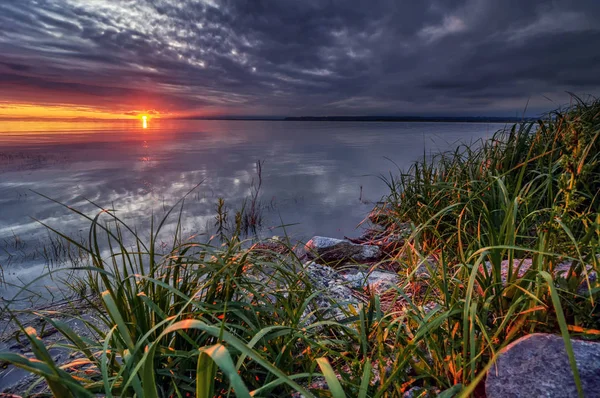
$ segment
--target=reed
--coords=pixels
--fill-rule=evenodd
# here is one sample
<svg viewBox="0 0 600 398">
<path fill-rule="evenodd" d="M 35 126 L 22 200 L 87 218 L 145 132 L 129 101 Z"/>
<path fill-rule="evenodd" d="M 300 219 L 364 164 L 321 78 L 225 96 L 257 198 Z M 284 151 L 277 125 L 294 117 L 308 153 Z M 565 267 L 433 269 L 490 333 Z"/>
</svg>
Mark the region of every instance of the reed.
<svg viewBox="0 0 600 398">
<path fill-rule="evenodd" d="M 275 254 L 268 260 L 249 249 L 239 237 L 241 226 L 239 220 L 236 234 L 219 245 L 210 242 L 183 241 L 180 231 L 181 212 L 176 220 L 178 227 L 170 248 L 165 251 L 159 237 L 173 209 L 153 227 L 149 239 L 144 240 L 109 209 L 101 209 L 96 217 L 90 218 L 89 247 L 48 226 L 51 230 L 89 255 L 91 266 L 75 268 L 87 275 L 71 285 L 75 292 L 83 280 L 89 293 L 87 301 L 99 323 L 80 318 L 99 337 L 93 341 L 81 339 L 66 323 L 56 321 L 54 311 L 38 311 L 39 316 L 63 334 L 76 358 L 73 362 L 59 366 L 53 362 L 33 329 L 23 327 L 24 334 L 38 351 L 34 351 L 37 361 L 9 353 L 0 354 L 0 358 L 43 376 L 54 395 L 61 396 L 88 396 L 99 393 L 109 396 L 183 396 L 190 393 L 199 396 L 227 395 L 232 389 L 238 396 L 249 396 L 249 391 L 265 394 L 295 389 L 308 396 L 313 396 L 294 380 L 311 378 L 314 373 L 290 373 L 281 369 L 305 369 L 313 366 L 314 356 L 299 355 L 299 349 L 306 349 L 319 328 L 305 320 L 312 314 L 306 310 L 314 294 L 297 258 L 287 256 L 284 262 Z"/>
<path fill-rule="evenodd" d="M 407 315 L 407 325 L 421 326 L 426 315 L 429 323 L 436 322 L 436 327 L 420 338 L 420 347 L 424 349 L 420 376 L 430 380 L 427 384 L 449 387 L 456 384 L 471 385 L 466 391 L 472 391 L 483 376 L 482 370 L 492 364 L 498 350 L 522 335 L 536 331 L 561 332 L 570 348 L 568 329 L 587 338 L 597 338 L 600 325 L 597 316 L 598 289 L 595 280 L 600 252 L 600 140 L 600 102 L 596 100 L 585 102 L 574 97 L 574 104 L 566 109 L 558 110 L 535 122 L 525 122 L 500 131 L 491 139 L 415 162 L 408 172 L 386 179 L 391 191 L 385 204 L 395 224 L 406 222 L 413 224 L 413 232 L 399 260 L 410 275 L 430 255 L 440 260 L 428 279 L 419 281 L 426 286 L 426 292 Z M 439 309 L 424 315 L 417 306 L 428 302 Z M 566 273 L 556 273 L 566 265 Z"/>
</svg>

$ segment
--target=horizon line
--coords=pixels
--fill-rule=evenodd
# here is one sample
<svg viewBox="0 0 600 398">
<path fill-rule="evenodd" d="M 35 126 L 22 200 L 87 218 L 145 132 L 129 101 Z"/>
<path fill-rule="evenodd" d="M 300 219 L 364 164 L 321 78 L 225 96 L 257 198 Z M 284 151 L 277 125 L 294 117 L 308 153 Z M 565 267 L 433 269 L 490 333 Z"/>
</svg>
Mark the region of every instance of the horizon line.
<svg viewBox="0 0 600 398">
<path fill-rule="evenodd" d="M 432 116 L 421 116 L 409 115 L 401 116 L 379 115 L 356 115 L 346 116 L 338 115 L 316 116 L 307 115 L 301 116 L 241 116 L 237 115 L 217 116 L 198 116 L 164 117 L 153 115 L 150 119 L 167 120 L 210 120 L 233 121 L 350 121 L 379 122 L 443 121 L 499 121 L 508 121 L 513 122 L 533 120 L 537 116 L 465 116 L 467 115 L 457 116 L 438 115 Z M 47 117 L 35 118 L 13 117 L 0 117 L 0 122 L 120 122 L 132 122 L 141 120 L 142 119 L 129 117 L 115 118 L 99 118 L 87 117 L 59 118 Z"/>
</svg>

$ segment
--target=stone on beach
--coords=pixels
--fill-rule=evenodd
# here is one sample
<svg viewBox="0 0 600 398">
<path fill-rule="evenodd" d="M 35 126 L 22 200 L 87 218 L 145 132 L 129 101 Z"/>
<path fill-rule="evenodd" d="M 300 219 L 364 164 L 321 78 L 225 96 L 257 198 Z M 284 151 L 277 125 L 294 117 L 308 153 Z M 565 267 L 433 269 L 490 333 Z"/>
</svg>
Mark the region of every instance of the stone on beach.
<svg viewBox="0 0 600 398">
<path fill-rule="evenodd" d="M 521 397 L 526 398 L 547 397 L 560 398 L 574 397 L 578 396 L 576 385 L 562 337 L 556 335 L 536 333 L 524 337 L 512 343 L 501 351 L 495 365 L 488 371 L 485 385 L 487 398 Z M 600 397 L 600 343 L 571 339 L 573 350 L 585 397 Z"/>
<path fill-rule="evenodd" d="M 507 284 L 509 270 L 511 274 L 511 278 L 521 278 L 533 267 L 533 260 L 529 258 L 524 258 L 522 259 L 513 259 L 512 266 L 509 260 L 503 260 L 500 264 L 500 268 L 501 278 L 503 285 Z M 586 263 L 585 272 L 587 272 L 587 280 L 584 274 L 582 274 L 583 279 L 579 287 L 578 292 L 581 294 L 585 294 L 589 289 L 587 282 L 589 280 L 593 287 L 597 279 L 597 275 L 592 266 Z M 554 278 L 568 278 L 572 267 L 571 262 L 562 262 L 553 266 L 553 274 Z M 485 266 L 488 272 L 491 272 L 493 267 L 491 262 L 485 262 Z M 479 269 L 483 272 L 483 266 Z M 584 271 L 582 266 L 581 268 L 580 272 Z"/>
<path fill-rule="evenodd" d="M 310 262 L 304 265 L 304 269 L 307 275 L 316 288 L 323 291 L 315 299 L 313 309 L 326 317 L 341 320 L 347 317 L 345 313 L 351 305 L 356 312 L 360 304 L 365 302 L 356 293 L 363 292 L 366 288 L 375 294 L 381 295 L 394 289 L 392 288 L 399 283 L 398 275 L 394 273 L 376 270 L 369 272 L 365 270 L 349 269 L 351 270 L 338 271 L 328 266 Z"/>
<path fill-rule="evenodd" d="M 377 294 L 382 294 L 392 289 L 400 283 L 398 274 L 386 271 L 372 270 L 374 271 L 353 270 L 347 271 L 341 272 L 341 276 L 346 281 L 348 286 L 354 289 L 363 289 L 367 287 L 373 292 Z"/>
<path fill-rule="evenodd" d="M 375 261 L 381 258 L 382 253 L 379 247 L 374 245 L 366 245 L 356 244 L 346 240 L 332 238 L 326 237 L 316 236 L 306 243 L 307 254 L 310 259 L 314 259 L 317 262 L 327 264 L 340 264 L 346 262 L 353 262 L 355 263 Z"/>
</svg>

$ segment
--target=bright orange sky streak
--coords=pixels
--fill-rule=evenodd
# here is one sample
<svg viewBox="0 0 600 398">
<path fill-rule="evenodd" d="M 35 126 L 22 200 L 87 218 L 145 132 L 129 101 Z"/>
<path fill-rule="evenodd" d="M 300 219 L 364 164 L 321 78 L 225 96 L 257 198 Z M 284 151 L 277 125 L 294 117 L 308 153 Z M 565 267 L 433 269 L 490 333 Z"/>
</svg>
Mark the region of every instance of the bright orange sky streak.
<svg viewBox="0 0 600 398">
<path fill-rule="evenodd" d="M 101 119 L 134 119 L 139 118 L 145 111 L 141 111 L 137 114 L 112 112 L 104 110 L 87 107 L 59 105 L 55 106 L 50 106 L 30 104 L 14 104 L 0 103 L 0 119 L 22 119 L 26 120 L 47 119 L 73 119 L 78 118 Z"/>
</svg>

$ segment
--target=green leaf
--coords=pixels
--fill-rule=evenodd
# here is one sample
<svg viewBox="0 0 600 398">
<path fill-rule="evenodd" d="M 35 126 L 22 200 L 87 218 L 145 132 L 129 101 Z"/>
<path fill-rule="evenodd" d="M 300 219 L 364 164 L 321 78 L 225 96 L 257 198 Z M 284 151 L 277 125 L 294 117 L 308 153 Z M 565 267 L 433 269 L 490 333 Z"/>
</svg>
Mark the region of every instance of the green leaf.
<svg viewBox="0 0 600 398">
<path fill-rule="evenodd" d="M 371 378 L 371 374 L 372 366 L 370 361 L 366 359 L 365 363 L 362 377 L 361 381 L 361 385 L 360 385 L 358 398 L 366 398 L 367 396 L 369 384 Z"/>
<path fill-rule="evenodd" d="M 560 299 L 554 286 L 553 280 L 550 274 L 541 270 L 540 274 L 547 282 L 550 292 L 552 301 L 556 314 L 568 357 L 573 374 L 579 397 L 583 398 L 584 394 L 575 358 L 566 320 L 561 305 Z"/>
<path fill-rule="evenodd" d="M 145 353 L 142 359 L 144 363 L 142 373 L 144 393 L 144 398 L 158 398 L 158 391 L 156 385 L 154 363 L 154 357 L 160 339 L 171 333 L 185 329 L 196 329 L 201 330 L 215 337 L 222 336 L 222 340 L 230 346 L 236 349 L 246 355 L 300 393 L 309 398 L 314 398 L 314 395 L 291 379 L 291 378 L 262 357 L 259 353 L 251 349 L 242 341 L 230 333 L 218 327 L 193 319 L 188 319 L 177 322 L 165 329 L 157 339 L 153 342 Z"/>
<path fill-rule="evenodd" d="M 56 369 L 53 365 L 37 360 L 30 359 L 22 355 L 11 353 L 0 353 L 0 361 L 6 361 L 17 367 L 38 375 L 44 377 L 55 397 L 70 397 L 83 398 L 92 397 L 94 396 L 64 371 L 60 375 L 56 373 Z"/>
<path fill-rule="evenodd" d="M 326 358 L 322 357 L 316 360 L 326 381 L 333 398 L 345 398 L 346 396 L 340 383 L 334 371 L 329 362 Z"/>
<path fill-rule="evenodd" d="M 122 316 L 117 305 L 108 291 L 102 292 L 102 298 L 110 315 L 113 319 L 117 326 L 119 332 L 119 336 L 123 339 L 129 350 L 133 350 L 134 345 L 129 329 Z"/>
<path fill-rule="evenodd" d="M 463 385 L 461 384 L 457 384 L 441 392 L 438 396 L 438 398 L 449 398 L 453 397 L 463 389 Z"/>
<path fill-rule="evenodd" d="M 214 394 L 214 378 L 216 374 L 215 362 L 211 358 L 208 353 L 203 350 L 201 350 L 197 363 L 196 376 L 196 398 L 211 398 Z"/>
<path fill-rule="evenodd" d="M 196 387 L 197 397 L 208 398 L 213 398 L 213 390 L 215 370 L 212 365 L 213 360 L 221 370 L 228 378 L 233 389 L 236 397 L 245 397 L 250 398 L 251 396 L 245 384 L 238 373 L 236 368 L 227 349 L 221 344 L 217 344 L 212 346 L 201 349 L 201 353 L 199 357 L 198 363 L 197 384 L 199 380 L 201 384 Z"/>
</svg>

